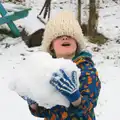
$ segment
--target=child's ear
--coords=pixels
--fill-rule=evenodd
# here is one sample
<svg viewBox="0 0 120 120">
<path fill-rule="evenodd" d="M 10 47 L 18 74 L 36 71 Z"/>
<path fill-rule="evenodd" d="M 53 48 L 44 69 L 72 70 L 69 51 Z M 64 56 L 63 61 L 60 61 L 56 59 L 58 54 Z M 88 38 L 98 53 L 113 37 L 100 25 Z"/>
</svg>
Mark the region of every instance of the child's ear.
<svg viewBox="0 0 120 120">
<path fill-rule="evenodd" d="M 51 45 L 50 50 L 53 50 L 53 47 Z"/>
<path fill-rule="evenodd" d="M 56 58 L 55 52 L 52 44 L 51 43 L 49 50 L 50 50 L 50 54 L 51 54 L 53 58 Z"/>
<path fill-rule="evenodd" d="M 50 49 L 49 47 L 50 51 L 55 50 L 53 48 L 53 44 L 51 42 Z"/>
</svg>

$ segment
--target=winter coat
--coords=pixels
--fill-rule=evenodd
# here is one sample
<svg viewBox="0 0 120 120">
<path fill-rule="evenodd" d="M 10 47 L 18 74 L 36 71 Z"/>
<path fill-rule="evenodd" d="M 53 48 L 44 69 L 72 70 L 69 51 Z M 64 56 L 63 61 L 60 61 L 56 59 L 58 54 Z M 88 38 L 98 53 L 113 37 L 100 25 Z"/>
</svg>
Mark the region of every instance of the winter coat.
<svg viewBox="0 0 120 120">
<path fill-rule="evenodd" d="M 45 118 L 45 120 L 96 120 L 95 117 L 94 108 L 96 107 L 98 98 L 100 91 L 101 87 L 101 83 L 98 76 L 98 73 L 95 67 L 94 68 L 94 63 L 93 63 L 91 54 L 87 52 L 79 52 L 81 53 L 73 58 L 73 62 L 76 63 L 77 67 L 81 69 L 81 76 L 79 77 L 80 85 L 79 90 L 81 94 L 82 100 L 81 98 L 81 102 L 79 106 L 75 107 L 71 104 L 70 105 L 67 109 L 65 106 L 63 106 L 57 105 L 51 108 L 52 109 L 47 109 L 43 107 L 39 106 L 38 107 L 36 111 L 30 108 L 30 105 L 29 108 L 32 114 L 33 115 L 37 117 Z"/>
</svg>

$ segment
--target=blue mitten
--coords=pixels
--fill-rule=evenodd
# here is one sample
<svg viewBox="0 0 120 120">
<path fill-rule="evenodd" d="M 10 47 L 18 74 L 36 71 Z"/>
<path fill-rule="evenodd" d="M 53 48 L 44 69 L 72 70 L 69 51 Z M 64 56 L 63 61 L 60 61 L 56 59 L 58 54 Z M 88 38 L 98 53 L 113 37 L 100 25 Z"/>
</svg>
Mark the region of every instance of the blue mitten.
<svg viewBox="0 0 120 120">
<path fill-rule="evenodd" d="M 20 96 L 25 100 L 26 100 L 29 105 L 36 104 L 36 102 L 25 96 Z"/>
<path fill-rule="evenodd" d="M 71 80 L 66 73 L 65 73 L 61 68 L 59 73 L 54 73 L 50 81 L 51 86 L 52 85 L 62 94 L 71 102 L 73 102 L 77 100 L 80 96 L 80 92 L 78 87 L 77 86 L 77 75 L 76 71 L 72 71 L 71 76 Z"/>
</svg>

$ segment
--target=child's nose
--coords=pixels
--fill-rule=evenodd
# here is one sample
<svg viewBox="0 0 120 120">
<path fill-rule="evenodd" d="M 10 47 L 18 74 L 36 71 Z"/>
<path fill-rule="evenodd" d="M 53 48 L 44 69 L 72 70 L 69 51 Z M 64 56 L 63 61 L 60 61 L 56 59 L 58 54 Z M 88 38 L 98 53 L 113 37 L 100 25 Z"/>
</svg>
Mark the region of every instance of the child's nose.
<svg viewBox="0 0 120 120">
<path fill-rule="evenodd" d="M 68 38 L 69 37 L 65 36 L 61 39 L 64 40 L 68 40 Z"/>
</svg>

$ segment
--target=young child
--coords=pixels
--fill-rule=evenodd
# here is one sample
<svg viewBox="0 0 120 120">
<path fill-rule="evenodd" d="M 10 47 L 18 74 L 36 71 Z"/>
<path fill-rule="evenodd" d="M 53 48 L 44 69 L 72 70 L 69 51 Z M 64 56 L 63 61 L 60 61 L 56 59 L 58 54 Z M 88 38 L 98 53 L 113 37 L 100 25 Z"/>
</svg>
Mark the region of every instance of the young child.
<svg viewBox="0 0 120 120">
<path fill-rule="evenodd" d="M 46 26 L 42 43 L 41 48 L 41 50 L 50 53 L 53 57 L 54 58 L 60 58 L 62 57 L 66 59 L 71 59 L 77 66 L 81 71 L 81 75 L 79 78 L 80 84 L 79 89 L 77 88 L 76 81 L 76 74 L 74 70 L 71 74 L 72 76 L 70 79 L 67 75 L 64 70 L 60 70 L 60 73 L 54 73 L 52 78 L 50 82 L 50 84 L 54 87 L 63 95 L 70 101 L 70 106 L 67 108 L 64 106 L 57 105 L 51 108 L 52 109 L 47 109 L 41 106 L 38 106 L 38 104 L 28 98 L 26 99 L 29 105 L 29 108 L 32 114 L 37 117 L 45 118 L 45 120 L 95 120 L 95 116 L 94 109 L 96 107 L 99 94 L 101 86 L 101 83 L 98 77 L 98 74 L 96 69 L 92 60 L 92 55 L 89 53 L 84 51 L 85 47 L 84 43 L 85 41 L 81 28 L 78 22 L 72 13 L 67 11 L 63 11 L 58 14 L 57 14 L 55 18 L 49 20 Z"/>
</svg>

